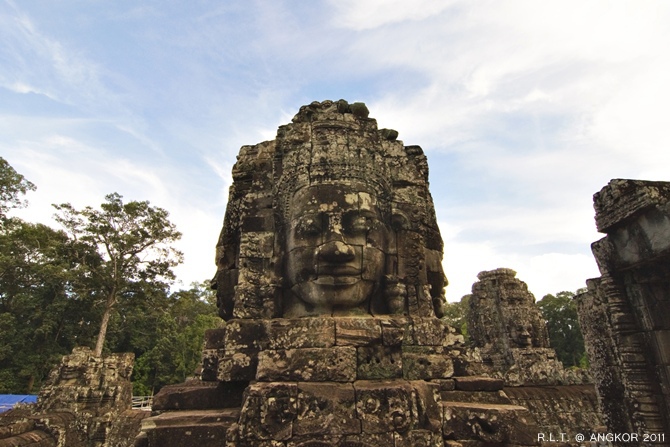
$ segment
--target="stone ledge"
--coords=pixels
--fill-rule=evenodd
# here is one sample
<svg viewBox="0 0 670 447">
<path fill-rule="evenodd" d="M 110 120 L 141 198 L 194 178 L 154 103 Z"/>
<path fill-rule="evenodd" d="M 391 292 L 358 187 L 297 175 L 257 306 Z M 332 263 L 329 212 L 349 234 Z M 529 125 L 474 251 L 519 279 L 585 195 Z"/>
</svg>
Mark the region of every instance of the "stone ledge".
<svg viewBox="0 0 670 447">
<path fill-rule="evenodd" d="M 525 446 L 538 445 L 537 435 L 539 430 L 531 414 L 526 408 L 515 405 L 466 402 L 442 402 L 443 414 L 443 435 L 446 440 L 471 440 L 500 445 L 521 445 Z"/>
<path fill-rule="evenodd" d="M 154 397 L 151 410 L 160 411 L 186 409 L 193 410 L 220 409 L 238 407 L 242 405 L 242 396 L 248 382 L 194 382 L 194 384 L 169 385 L 162 388 L 158 394 Z"/>
<path fill-rule="evenodd" d="M 143 421 L 142 430 L 147 434 L 146 438 L 149 444 L 164 447 L 210 447 L 219 446 L 225 443 L 228 429 L 239 420 L 240 408 L 235 409 L 201 410 L 171 412 L 167 412 Z"/>
<path fill-rule="evenodd" d="M 503 389 L 504 383 L 503 379 L 498 379 L 480 376 L 473 376 L 467 377 L 454 377 L 456 390 L 465 391 L 498 391 Z"/>
</svg>

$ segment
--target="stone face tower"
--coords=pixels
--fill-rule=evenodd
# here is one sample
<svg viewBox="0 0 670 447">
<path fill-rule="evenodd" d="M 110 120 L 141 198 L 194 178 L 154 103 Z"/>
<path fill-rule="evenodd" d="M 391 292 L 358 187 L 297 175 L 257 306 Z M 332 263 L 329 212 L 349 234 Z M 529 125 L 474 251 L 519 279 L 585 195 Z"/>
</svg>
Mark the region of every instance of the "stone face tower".
<svg viewBox="0 0 670 447">
<path fill-rule="evenodd" d="M 535 305 L 535 299 L 524 282 L 516 278 L 516 271 L 506 268 L 500 268 L 495 270 L 482 272 L 478 274 L 479 281 L 473 285 L 473 292 L 469 300 L 468 324 L 472 337 L 473 345 L 479 347 L 495 347 L 497 351 L 502 352 L 517 348 L 549 348 L 549 341 L 546 326 L 539 310 Z"/>
<path fill-rule="evenodd" d="M 216 254 L 217 272 L 213 282 L 225 328 L 207 332 L 201 381 L 163 389 L 153 402 L 154 416 L 146 421 L 137 445 L 159 446 L 302 447 L 442 446 L 456 440 L 502 445 L 535 445 L 538 430 L 526 408 L 512 404 L 502 391 L 503 380 L 475 376 L 462 336 L 442 319 L 445 279 L 441 265 L 443 248 L 429 191 L 427 160 L 419 146 L 403 146 L 394 130 L 378 129 L 363 103 L 318 102 L 302 107 L 291 123 L 279 128 L 276 140 L 242 148 L 233 172 L 234 181 Z"/>
<path fill-rule="evenodd" d="M 494 270 L 479 272 L 478 277 L 479 281 L 472 285 L 472 294 L 468 298 L 467 324 L 472 346 L 477 349 L 482 358 L 484 367 L 481 372 L 491 376 L 503 378 L 508 386 L 560 385 L 590 383 L 590 378 L 585 370 L 564 370 L 562 364 L 557 360 L 555 351 L 550 346 L 546 324 L 532 294 L 525 283 L 516 277 L 516 272 L 508 268 L 499 268 Z"/>
<path fill-rule="evenodd" d="M 393 130 L 378 129 L 363 103 L 348 104 L 341 101 L 317 103 L 302 107 L 291 123 L 279 128 L 276 140 L 242 148 L 233 170 L 233 182 L 223 228 L 217 247 L 217 272 L 213 282 L 217 290 L 220 313 L 224 319 L 295 317 L 314 315 L 386 315 L 441 316 L 446 282 L 441 265 L 443 247 L 428 186 L 427 159 L 419 146 L 404 147 Z"/>
</svg>

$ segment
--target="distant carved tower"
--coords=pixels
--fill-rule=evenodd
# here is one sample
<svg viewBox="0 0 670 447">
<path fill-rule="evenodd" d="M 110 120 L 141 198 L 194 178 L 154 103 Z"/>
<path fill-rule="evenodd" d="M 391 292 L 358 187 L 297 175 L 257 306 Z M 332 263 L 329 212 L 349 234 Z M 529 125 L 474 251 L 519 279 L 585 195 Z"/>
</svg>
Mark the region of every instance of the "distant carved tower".
<svg viewBox="0 0 670 447">
<path fill-rule="evenodd" d="M 589 382 L 590 378 L 585 370 L 574 370 L 566 371 L 556 357 L 556 353 L 550 346 L 546 324 L 532 294 L 528 289 L 526 283 L 516 278 L 516 272 L 508 268 L 499 268 L 491 271 L 483 271 L 478 274 L 479 281 L 473 284 L 468 300 L 467 325 L 472 345 L 480 350 L 485 365 L 489 365 L 488 374 L 504 378 L 507 385 L 542 385 L 571 384 Z"/>
</svg>

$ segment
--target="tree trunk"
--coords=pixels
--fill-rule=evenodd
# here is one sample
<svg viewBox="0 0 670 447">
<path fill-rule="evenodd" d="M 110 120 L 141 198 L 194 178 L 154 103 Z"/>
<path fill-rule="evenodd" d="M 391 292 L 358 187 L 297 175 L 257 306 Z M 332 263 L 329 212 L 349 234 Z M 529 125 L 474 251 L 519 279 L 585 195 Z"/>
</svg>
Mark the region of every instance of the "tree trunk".
<svg viewBox="0 0 670 447">
<path fill-rule="evenodd" d="M 103 315 L 97 340 L 94 354 L 98 357 L 101 357 L 103 349 L 109 322 L 114 304 L 115 304 L 115 294 L 109 294 Z"/>
<path fill-rule="evenodd" d="M 35 375 L 33 374 L 31 374 L 28 381 L 26 388 L 27 393 L 32 393 L 33 388 L 35 380 Z"/>
</svg>

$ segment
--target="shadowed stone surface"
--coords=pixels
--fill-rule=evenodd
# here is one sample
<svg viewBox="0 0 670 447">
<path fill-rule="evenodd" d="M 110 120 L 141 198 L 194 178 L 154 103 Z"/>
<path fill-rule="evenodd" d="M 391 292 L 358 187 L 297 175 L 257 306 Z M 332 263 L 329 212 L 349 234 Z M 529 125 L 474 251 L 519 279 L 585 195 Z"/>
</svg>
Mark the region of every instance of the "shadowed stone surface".
<svg viewBox="0 0 670 447">
<path fill-rule="evenodd" d="M 591 245 L 602 277 L 587 281 L 588 291 L 576 297 L 581 325 L 598 393 L 600 406 L 609 432 L 637 433 L 641 437 L 647 434 L 650 438 L 649 445 L 670 445 L 670 316 L 670 183 L 615 179 L 593 196 L 597 229 L 607 236 Z"/>
<path fill-rule="evenodd" d="M 350 105 L 342 101 L 326 101 L 303 106 L 290 124 L 279 127 L 276 140 L 242 148 L 233 170 L 233 182 L 223 227 L 217 248 L 217 272 L 213 282 L 217 290 L 220 313 L 223 318 L 269 318 L 314 315 L 362 315 L 407 314 L 419 316 L 441 316 L 446 282 L 441 265 L 442 244 L 428 187 L 426 158 L 419 146 L 405 146 L 397 139 L 397 132 L 377 129 L 376 122 L 365 113 L 356 113 L 364 104 Z"/>
</svg>

